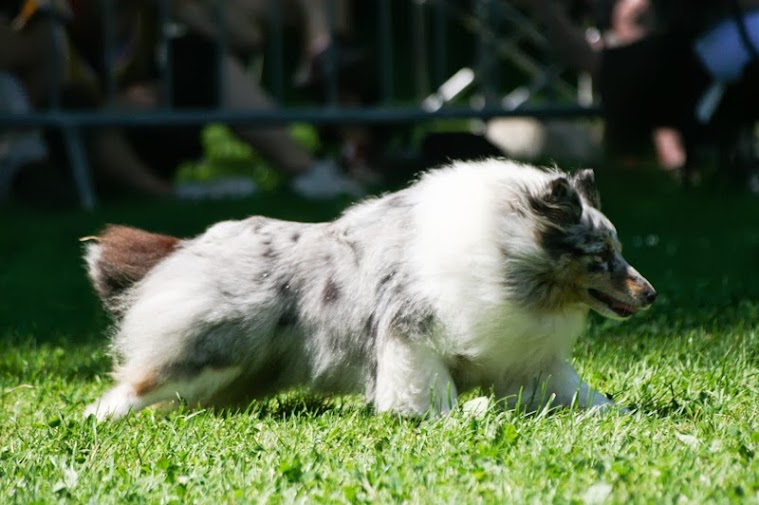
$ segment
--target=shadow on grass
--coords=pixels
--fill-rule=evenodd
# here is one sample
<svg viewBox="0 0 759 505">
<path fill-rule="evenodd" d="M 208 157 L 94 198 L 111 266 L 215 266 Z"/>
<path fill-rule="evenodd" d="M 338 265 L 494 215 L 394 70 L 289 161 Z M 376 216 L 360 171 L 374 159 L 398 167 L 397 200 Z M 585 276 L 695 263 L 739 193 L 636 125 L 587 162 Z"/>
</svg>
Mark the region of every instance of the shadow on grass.
<svg viewBox="0 0 759 505">
<path fill-rule="evenodd" d="M 663 419 L 670 419 L 693 420 L 697 418 L 700 411 L 696 405 L 692 405 L 673 399 L 666 403 L 658 403 L 654 401 L 649 401 L 639 405 L 633 404 L 629 406 L 630 410 L 634 412 L 640 412 L 646 415 L 651 415 Z"/>
<path fill-rule="evenodd" d="M 107 346 L 92 343 L 86 344 L 80 342 L 74 343 L 66 339 L 58 339 L 57 343 L 32 344 L 26 341 L 15 344 L 5 341 L 0 341 L 0 377 L 8 386 L 26 383 L 34 383 L 50 379 L 61 380 L 67 382 L 93 382 L 99 378 L 106 378 L 111 369 L 111 360 L 107 354 Z"/>
<path fill-rule="evenodd" d="M 213 415 L 223 417 L 249 416 L 261 419 L 283 420 L 320 417 L 326 414 L 343 415 L 350 413 L 356 413 L 362 416 L 373 416 L 373 408 L 355 396 L 333 395 L 321 395 L 302 389 L 297 389 L 292 391 L 275 394 L 252 400 L 244 407 L 212 407 L 205 410 Z M 184 405 L 179 408 L 190 413 L 196 412 L 192 407 Z"/>
</svg>

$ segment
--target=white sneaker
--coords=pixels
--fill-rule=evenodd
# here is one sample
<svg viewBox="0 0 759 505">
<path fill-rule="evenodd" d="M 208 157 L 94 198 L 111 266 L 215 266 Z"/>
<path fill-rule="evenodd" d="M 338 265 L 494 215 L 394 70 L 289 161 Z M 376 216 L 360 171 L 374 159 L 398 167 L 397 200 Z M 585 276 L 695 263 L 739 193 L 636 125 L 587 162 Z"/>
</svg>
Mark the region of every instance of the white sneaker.
<svg viewBox="0 0 759 505">
<path fill-rule="evenodd" d="M 342 195 L 357 197 L 363 196 L 365 192 L 360 184 L 344 175 L 334 161 L 330 160 L 315 162 L 308 171 L 294 177 L 291 183 L 291 187 L 294 192 L 303 197 L 313 199 L 330 199 Z"/>
<path fill-rule="evenodd" d="M 185 200 L 209 200 L 232 199 L 239 199 L 251 196 L 257 192 L 257 187 L 251 179 L 243 177 L 225 177 L 202 182 L 186 182 L 178 184 L 175 188 L 175 194 L 177 198 Z"/>
</svg>

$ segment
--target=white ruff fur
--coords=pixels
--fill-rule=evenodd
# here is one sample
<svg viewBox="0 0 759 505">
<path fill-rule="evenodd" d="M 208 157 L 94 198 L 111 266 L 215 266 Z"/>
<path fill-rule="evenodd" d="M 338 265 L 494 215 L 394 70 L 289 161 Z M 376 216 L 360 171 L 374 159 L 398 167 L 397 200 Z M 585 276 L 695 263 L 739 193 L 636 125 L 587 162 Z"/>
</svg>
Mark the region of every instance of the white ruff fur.
<svg viewBox="0 0 759 505">
<path fill-rule="evenodd" d="M 359 204 L 332 223 L 309 224 L 285 222 L 260 217 L 220 223 L 194 239 L 187 240 L 123 295 L 124 314 L 114 339 L 117 386 L 87 409 L 101 420 L 181 396 L 194 404 L 225 405 L 228 398 L 244 402 L 282 389 L 304 385 L 321 392 L 363 392 L 379 411 L 393 411 L 405 414 L 446 413 L 455 406 L 458 392 L 483 386 L 513 405 L 518 395 L 534 409 L 552 399 L 554 406 L 575 404 L 586 408 L 608 406 L 611 402 L 582 382 L 567 361 L 576 338 L 584 329 L 588 306 L 578 303 L 551 309 L 525 303 L 504 280 L 513 259 L 523 257 L 551 261 L 536 237 L 536 220 L 527 207 L 527 197 L 540 193 L 557 174 L 500 159 L 473 163 L 458 163 L 428 173 L 407 189 Z M 98 245 L 88 248 L 90 275 L 97 275 Z"/>
<path fill-rule="evenodd" d="M 410 257 L 420 278 L 419 288 L 435 305 L 448 330 L 443 346 L 451 345 L 450 354 L 463 354 L 473 359 L 492 357 L 505 361 L 503 368 L 512 369 L 528 360 L 527 368 L 532 368 L 553 357 L 566 357 L 573 341 L 583 329 L 587 308 L 577 305 L 567 312 L 539 312 L 514 305 L 502 285 L 504 262 L 501 244 L 505 243 L 527 255 L 545 254 L 535 240 L 533 228 L 517 221 L 503 223 L 502 218 L 511 205 L 518 206 L 526 191 L 538 191 L 550 178 L 549 174 L 522 166 L 504 167 L 501 161 L 492 160 L 481 164 L 456 166 L 448 173 L 433 173 L 421 182 L 416 214 L 417 237 L 411 245 Z"/>
<path fill-rule="evenodd" d="M 421 181 L 416 217 L 418 235 L 411 248 L 411 258 L 420 278 L 419 289 L 432 301 L 446 330 L 438 335 L 437 348 L 447 362 L 456 356 L 467 358 L 473 365 L 460 377 L 466 386 L 493 384 L 497 394 L 514 399 L 539 376 L 545 379 L 565 368 L 573 344 L 586 325 L 587 306 L 577 305 L 558 311 L 545 311 L 522 306 L 513 302 L 502 284 L 504 265 L 503 254 L 498 245 L 504 243 L 526 255 L 545 255 L 535 240 L 534 228 L 524 225 L 516 215 L 513 220 L 502 221 L 504 212 L 511 213 L 520 206 L 525 194 L 539 191 L 553 175 L 526 166 L 514 165 L 505 167 L 502 161 L 490 160 L 476 164 L 464 164 L 452 167 L 449 173 L 431 173 Z M 572 383 L 570 390 L 561 393 L 570 402 L 579 384 Z M 606 405 L 606 399 L 599 395 L 592 402 Z"/>
</svg>

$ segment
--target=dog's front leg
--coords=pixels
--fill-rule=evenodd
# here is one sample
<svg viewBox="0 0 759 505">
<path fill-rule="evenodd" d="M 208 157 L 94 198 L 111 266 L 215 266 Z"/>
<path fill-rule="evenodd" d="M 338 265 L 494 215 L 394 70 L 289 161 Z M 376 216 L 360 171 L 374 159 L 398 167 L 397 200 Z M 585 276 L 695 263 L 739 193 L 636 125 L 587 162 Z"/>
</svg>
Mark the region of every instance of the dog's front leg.
<svg viewBox="0 0 759 505">
<path fill-rule="evenodd" d="M 554 404 L 568 407 L 574 405 L 583 409 L 604 409 L 613 406 L 614 402 L 606 398 L 606 396 L 596 391 L 581 379 L 573 368 L 568 362 L 561 360 L 556 363 L 552 370 L 547 373 L 545 378 L 546 382 L 544 389 L 554 395 Z"/>
<path fill-rule="evenodd" d="M 561 360 L 546 368 L 525 384 L 518 385 L 513 382 L 495 384 L 495 392 L 498 398 L 504 399 L 509 409 L 518 407 L 528 412 L 533 412 L 542 408 L 547 405 L 551 407 L 565 407 L 576 406 L 583 409 L 603 409 L 615 405 L 612 401 L 608 400 L 604 395 L 594 390 L 580 378 L 571 365 L 565 361 Z"/>
<path fill-rule="evenodd" d="M 456 403 L 457 399 L 456 387 L 441 357 L 427 346 L 394 335 L 378 341 L 376 378 L 374 404 L 378 412 L 391 411 L 406 415 L 422 415 L 426 414 L 445 415 L 449 413 Z"/>
</svg>

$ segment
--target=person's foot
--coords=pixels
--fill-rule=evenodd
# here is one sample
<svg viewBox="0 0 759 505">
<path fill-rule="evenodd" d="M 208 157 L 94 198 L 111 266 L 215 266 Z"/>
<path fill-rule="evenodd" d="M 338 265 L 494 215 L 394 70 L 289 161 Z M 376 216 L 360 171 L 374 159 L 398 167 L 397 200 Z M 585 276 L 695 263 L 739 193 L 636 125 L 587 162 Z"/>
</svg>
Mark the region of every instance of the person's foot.
<svg viewBox="0 0 759 505">
<path fill-rule="evenodd" d="M 686 153 L 680 133 L 676 129 L 662 127 L 656 129 L 653 134 L 656 151 L 658 160 L 661 167 L 666 170 L 677 170 L 685 166 L 687 159 Z"/>
<path fill-rule="evenodd" d="M 181 200 L 209 200 L 232 199 L 239 199 L 251 196 L 257 192 L 257 187 L 253 181 L 248 178 L 242 177 L 226 177 L 203 182 L 186 182 L 178 184 L 174 189 L 174 193 L 177 198 Z"/>
<path fill-rule="evenodd" d="M 334 161 L 329 160 L 315 162 L 307 172 L 297 175 L 291 180 L 291 188 L 297 194 L 308 199 L 329 199 L 344 195 L 355 197 L 363 196 L 365 192 L 360 184 L 344 175 Z"/>
</svg>

